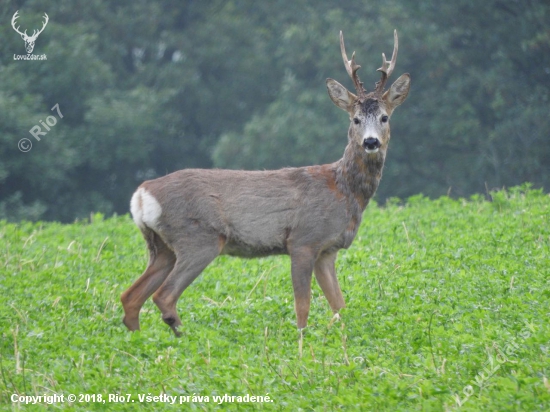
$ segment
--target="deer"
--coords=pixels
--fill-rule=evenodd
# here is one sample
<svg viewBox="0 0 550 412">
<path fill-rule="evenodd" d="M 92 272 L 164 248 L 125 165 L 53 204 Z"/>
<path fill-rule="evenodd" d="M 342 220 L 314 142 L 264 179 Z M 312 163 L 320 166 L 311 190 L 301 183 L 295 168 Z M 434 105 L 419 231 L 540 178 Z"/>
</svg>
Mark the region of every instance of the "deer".
<svg viewBox="0 0 550 412">
<path fill-rule="evenodd" d="M 11 23 L 13 28 L 22 38 L 25 42 L 25 45 L 27 53 L 30 54 L 32 53 L 35 45 L 35 42 L 37 38 L 45 28 L 48 23 L 49 19 L 48 15 L 44 12 L 44 20 L 42 28 L 39 30 L 33 30 L 33 34 L 30 36 L 27 35 L 27 31 L 21 32 L 19 29 L 20 26 L 16 27 L 16 21 L 19 16 L 17 10 L 13 15 Z"/>
<path fill-rule="evenodd" d="M 340 48 L 345 67 L 354 84 L 356 95 L 332 78 L 326 80 L 328 94 L 334 104 L 348 113 L 350 121 L 344 153 L 340 160 L 330 164 L 257 171 L 210 169 L 184 169 L 141 183 L 130 200 L 130 211 L 146 242 L 149 253 L 149 262 L 144 272 L 121 296 L 124 313 L 123 323 L 131 331 L 140 330 L 139 314 L 143 304 L 152 295 L 164 321 L 178 337 L 182 323 L 176 309 L 177 302 L 183 292 L 219 254 L 250 258 L 272 255 L 289 255 L 297 327 L 301 336 L 307 324 L 311 300 L 311 282 L 313 273 L 336 319 L 345 303 L 336 275 L 335 262 L 339 250 L 349 248 L 356 236 L 364 211 L 379 185 L 390 138 L 389 120 L 395 108 L 405 102 L 410 88 L 410 74 L 403 74 L 385 91 L 385 86 L 396 65 L 398 46 L 397 31 L 394 31 L 394 48 L 391 61 L 382 53 L 381 77 L 373 91 L 367 93 L 356 72 L 361 67 L 355 61 L 355 51 L 349 61 L 345 49 L 343 35 L 340 31 Z"/>
</svg>

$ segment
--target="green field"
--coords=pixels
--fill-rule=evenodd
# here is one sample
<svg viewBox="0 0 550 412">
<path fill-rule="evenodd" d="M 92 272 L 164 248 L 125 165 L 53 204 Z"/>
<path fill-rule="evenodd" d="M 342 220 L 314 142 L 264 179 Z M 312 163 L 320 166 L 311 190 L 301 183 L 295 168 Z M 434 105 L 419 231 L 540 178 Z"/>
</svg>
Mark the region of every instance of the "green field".
<svg viewBox="0 0 550 412">
<path fill-rule="evenodd" d="M 404 202 L 390 201 L 382 207 L 373 203 L 366 210 L 360 232 L 351 248 L 340 252 L 337 262 L 338 275 L 347 305 L 340 320 L 331 324 L 332 313 L 318 286 L 314 283 L 312 305 L 300 358 L 288 257 L 247 260 L 219 257 L 184 293 L 177 306 L 184 325 L 182 338 L 175 338 L 151 300 L 146 303 L 141 315 L 141 332 L 129 333 L 121 323 L 123 312 L 118 296 L 143 272 L 147 262 L 145 243 L 128 215 L 107 219 L 95 214 L 89 221 L 66 225 L 51 223 L 0 223 L 0 356 L 0 410 L 44 410 L 44 404 L 27 406 L 12 402 L 12 396 L 64 394 L 65 400 L 48 408 L 88 410 L 135 410 L 140 396 L 169 394 L 185 401 L 182 406 L 144 400 L 140 404 L 151 410 L 244 410 L 473 411 L 550 411 L 550 196 L 526 187 L 491 193 L 492 202 L 479 195 L 467 200 L 411 198 Z M 214 396 L 269 396 L 270 403 L 214 402 Z M 92 402 L 100 397 L 108 401 L 108 394 L 117 395 L 117 403 Z M 74 403 L 67 402 L 68 394 L 89 394 Z M 130 403 L 122 402 L 131 393 Z"/>
</svg>

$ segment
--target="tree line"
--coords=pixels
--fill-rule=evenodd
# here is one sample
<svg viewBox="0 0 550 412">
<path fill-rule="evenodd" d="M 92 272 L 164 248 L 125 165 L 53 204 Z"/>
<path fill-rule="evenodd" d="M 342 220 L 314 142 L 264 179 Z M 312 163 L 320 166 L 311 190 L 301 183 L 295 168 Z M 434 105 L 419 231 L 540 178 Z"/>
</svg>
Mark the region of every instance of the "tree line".
<svg viewBox="0 0 550 412">
<path fill-rule="evenodd" d="M 465 196 L 489 189 L 528 182 L 547 188 L 550 182 L 550 5 L 546 0 L 428 1 L 347 2 L 292 0 L 261 2 L 249 0 L 182 1 L 100 0 L 76 1 L 5 1 L 0 7 L 0 178 L 0 219 L 73 221 L 94 212 L 126 214 L 130 196 L 140 182 L 186 167 L 264 169 L 332 162 L 340 158 L 347 142 L 348 118 L 330 102 L 324 82 L 328 76 L 353 89 L 340 57 L 338 33 L 343 30 L 349 54 L 354 50 L 366 88 L 373 89 L 382 52 L 391 55 L 394 28 L 399 32 L 399 54 L 395 75 L 410 72 L 413 85 L 408 99 L 392 121 L 392 138 L 378 200 L 415 194 Z M 36 41 L 33 53 L 46 55 L 48 59 L 35 61 L 15 60 L 14 55 L 26 54 L 24 42 L 9 22 L 18 10 L 18 24 L 29 33 L 42 26 L 44 12 L 50 17 L 47 25 Z M 56 123 L 38 141 L 29 131 L 49 118 L 54 115 Z M 17 144 L 25 137 L 33 144 L 29 152 L 22 152 Z M 63 117 L 50 109 L 56 104 Z"/>
</svg>

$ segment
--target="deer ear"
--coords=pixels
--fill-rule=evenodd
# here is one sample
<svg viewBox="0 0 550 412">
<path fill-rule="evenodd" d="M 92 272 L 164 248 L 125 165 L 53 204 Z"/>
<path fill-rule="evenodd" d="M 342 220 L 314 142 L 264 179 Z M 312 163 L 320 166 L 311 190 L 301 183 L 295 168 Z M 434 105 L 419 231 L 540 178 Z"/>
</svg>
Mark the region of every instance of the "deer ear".
<svg viewBox="0 0 550 412">
<path fill-rule="evenodd" d="M 353 112 L 353 105 L 357 97 L 353 93 L 349 92 L 346 88 L 336 81 L 330 78 L 326 80 L 328 92 L 329 95 L 334 104 L 349 113 Z"/>
<path fill-rule="evenodd" d="M 396 107 L 403 103 L 406 99 L 408 95 L 410 87 L 410 76 L 407 72 L 398 78 L 392 85 L 389 90 L 384 93 L 383 98 L 386 102 L 386 103 L 392 110 Z"/>
</svg>

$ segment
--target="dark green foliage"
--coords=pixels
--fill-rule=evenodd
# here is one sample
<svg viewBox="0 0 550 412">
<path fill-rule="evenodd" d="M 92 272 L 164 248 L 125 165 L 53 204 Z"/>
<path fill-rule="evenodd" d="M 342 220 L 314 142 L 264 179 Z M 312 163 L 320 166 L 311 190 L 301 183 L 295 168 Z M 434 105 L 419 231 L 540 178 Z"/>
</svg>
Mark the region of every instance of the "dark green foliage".
<svg viewBox="0 0 550 412">
<path fill-rule="evenodd" d="M 126 213 L 129 195 L 142 180 L 187 167 L 218 167 L 263 169 L 336 161 L 343 153 L 349 119 L 329 101 L 324 82 L 329 76 L 351 87 L 340 56 L 337 33 L 343 29 L 350 54 L 355 49 L 365 87 L 372 88 L 376 82 L 381 52 L 391 53 L 393 28 L 400 33 L 400 52 L 393 80 L 404 71 L 412 74 L 412 89 L 408 100 L 392 118 L 392 141 L 384 177 L 377 196 L 382 199 L 393 196 L 405 197 L 417 193 L 438 197 L 451 189 L 451 195 L 464 195 L 529 181 L 540 187 L 550 184 L 550 31 L 550 3 L 543 0 L 524 2 L 489 0 L 482 3 L 466 0 L 448 2 L 397 0 L 382 2 L 277 1 L 221 0 L 210 2 L 163 0 L 154 2 L 101 0 L 24 1 L 6 0 L 0 6 L 0 166 L 0 216 L 13 220 L 24 218 L 70 221 L 94 211 Z M 22 28 L 39 27 L 44 11 L 50 16 L 49 24 L 37 40 L 34 54 L 47 54 L 47 61 L 13 61 L 13 54 L 24 54 L 24 43 L 8 22 L 18 9 Z M 65 117 L 38 143 L 27 131 L 51 114 L 50 108 L 57 103 Z M 21 138 L 31 138 L 33 149 L 23 154 L 16 147 Z"/>
<path fill-rule="evenodd" d="M 152 302 L 147 300 L 141 314 L 141 332 L 129 333 L 122 324 L 123 311 L 118 297 L 146 268 L 146 248 L 140 233 L 127 215 L 104 220 L 96 213 L 91 221 L 65 225 L 57 223 L 0 223 L 0 263 L 0 410 L 19 409 L 10 400 L 11 394 L 133 394 L 135 404 L 67 403 L 56 405 L 63 410 L 136 410 L 138 405 L 155 411 L 192 410 L 373 411 L 548 411 L 550 407 L 550 322 L 550 286 L 547 273 L 550 266 L 550 196 L 522 187 L 491 193 L 492 203 L 475 196 L 470 200 L 416 196 L 403 203 L 394 199 L 383 208 L 371 203 L 352 248 L 340 252 L 336 268 L 347 305 L 340 321 L 331 324 L 331 309 L 314 280 L 310 317 L 300 359 L 288 256 L 249 260 L 219 256 L 184 293 L 178 304 L 184 335 L 176 339 Z M 241 404 L 189 403 L 179 407 L 164 404 L 138 403 L 137 394 L 172 395 L 270 395 L 273 404 Z M 498 368 L 489 380 L 479 380 L 492 361 Z M 465 388 L 472 385 L 472 396 L 465 401 Z M 20 408 L 44 411 L 44 404 Z M 511 353 L 505 351 L 513 342 L 517 348 Z"/>
</svg>

